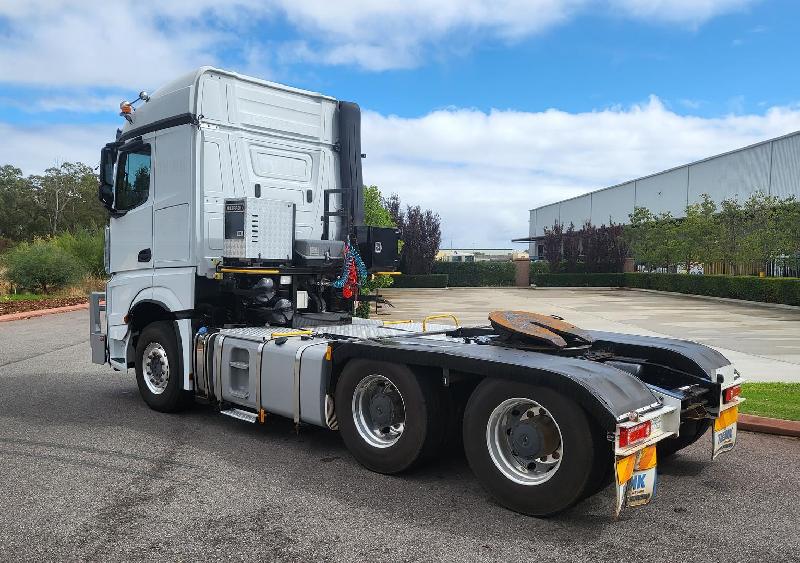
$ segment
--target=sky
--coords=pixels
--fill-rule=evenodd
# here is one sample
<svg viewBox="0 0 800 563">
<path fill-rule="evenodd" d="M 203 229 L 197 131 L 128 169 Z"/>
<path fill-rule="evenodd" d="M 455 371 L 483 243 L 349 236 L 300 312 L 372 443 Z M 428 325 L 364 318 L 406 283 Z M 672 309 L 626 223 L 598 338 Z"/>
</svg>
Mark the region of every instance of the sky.
<svg viewBox="0 0 800 563">
<path fill-rule="evenodd" d="M 432 209 L 441 215 L 443 247 L 513 247 L 509 239 L 528 235 L 529 209 L 800 129 L 800 75 L 797 71 L 800 3 L 794 0 L 365 0 L 138 0 L 1 0 L 0 5 L 0 165 L 13 164 L 27 173 L 38 173 L 58 162 L 79 161 L 96 166 L 100 148 L 121 124 L 117 105 L 206 63 L 357 102 L 363 109 L 364 179 L 405 202 Z"/>
</svg>

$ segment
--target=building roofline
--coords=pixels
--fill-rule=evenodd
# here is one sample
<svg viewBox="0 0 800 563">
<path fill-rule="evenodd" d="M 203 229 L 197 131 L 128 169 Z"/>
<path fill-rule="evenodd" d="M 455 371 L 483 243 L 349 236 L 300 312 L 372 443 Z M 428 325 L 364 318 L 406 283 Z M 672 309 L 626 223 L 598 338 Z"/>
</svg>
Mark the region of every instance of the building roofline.
<svg viewBox="0 0 800 563">
<path fill-rule="evenodd" d="M 550 206 L 577 199 L 600 192 L 620 187 L 635 182 L 671 172 L 719 158 L 741 152 L 784 139 L 800 135 L 800 131 L 794 131 L 784 135 L 758 142 L 688 163 L 676 166 L 657 172 L 647 175 L 631 179 L 609 186 L 597 189 L 578 195 L 534 208 L 530 208 L 529 212 L 544 208 Z"/>
</svg>

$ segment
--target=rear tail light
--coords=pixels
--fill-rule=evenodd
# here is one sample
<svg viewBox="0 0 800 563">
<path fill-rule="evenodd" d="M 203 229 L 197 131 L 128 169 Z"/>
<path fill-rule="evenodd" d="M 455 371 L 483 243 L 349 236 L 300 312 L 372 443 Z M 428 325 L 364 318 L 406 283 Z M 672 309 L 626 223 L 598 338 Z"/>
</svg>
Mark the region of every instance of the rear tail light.
<svg viewBox="0 0 800 563">
<path fill-rule="evenodd" d="M 741 392 L 741 385 L 736 385 L 725 389 L 723 393 L 724 403 L 729 403 L 734 399 L 740 396 Z"/>
<path fill-rule="evenodd" d="M 619 447 L 624 447 L 644 439 L 650 436 L 652 427 L 651 422 L 649 420 L 630 427 L 621 427 L 619 435 Z"/>
</svg>

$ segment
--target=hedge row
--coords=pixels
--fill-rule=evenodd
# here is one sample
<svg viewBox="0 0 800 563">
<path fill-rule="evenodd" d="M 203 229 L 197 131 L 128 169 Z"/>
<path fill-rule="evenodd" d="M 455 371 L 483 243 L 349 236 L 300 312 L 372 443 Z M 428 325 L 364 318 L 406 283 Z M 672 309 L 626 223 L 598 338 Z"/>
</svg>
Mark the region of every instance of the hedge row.
<svg viewBox="0 0 800 563">
<path fill-rule="evenodd" d="M 402 275 L 393 277 L 392 287 L 397 288 L 444 288 L 448 287 L 448 274 L 431 274 L 429 275 Z"/>
<path fill-rule="evenodd" d="M 620 273 L 591 273 L 587 274 L 575 273 L 552 274 L 550 273 L 542 273 L 538 274 L 532 274 L 530 281 L 540 287 L 624 287 L 626 274 Z"/>
<path fill-rule="evenodd" d="M 532 277 L 533 283 L 540 287 L 626 287 L 745 300 L 750 301 L 787 304 L 800 306 L 800 278 L 760 278 L 751 276 L 699 275 L 647 273 L 609 273 L 607 274 L 537 274 Z"/>
<path fill-rule="evenodd" d="M 433 268 L 433 274 L 447 274 L 450 287 L 510 286 L 515 284 L 514 263 L 510 262 L 473 262 L 469 263 L 435 262 Z"/>
<path fill-rule="evenodd" d="M 760 302 L 777 303 L 800 306 L 800 278 L 760 278 L 753 276 L 704 275 L 629 273 L 624 275 L 624 287 L 648 289 L 681 293 L 729 298 Z"/>
</svg>

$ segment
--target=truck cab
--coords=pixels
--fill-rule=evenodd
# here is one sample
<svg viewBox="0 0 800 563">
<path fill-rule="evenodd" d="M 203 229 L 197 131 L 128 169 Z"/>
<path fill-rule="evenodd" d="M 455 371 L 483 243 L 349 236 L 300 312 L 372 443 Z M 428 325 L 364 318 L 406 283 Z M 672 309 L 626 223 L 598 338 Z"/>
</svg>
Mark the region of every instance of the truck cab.
<svg viewBox="0 0 800 563">
<path fill-rule="evenodd" d="M 143 92 L 135 103 L 122 102 L 121 115 L 126 119 L 115 140 L 102 149 L 100 198 L 111 214 L 106 236 L 107 272 L 111 275 L 106 291 L 108 360 L 115 369 L 133 367 L 137 335 L 152 321 L 173 321 L 182 350 L 182 366 L 188 366 L 192 330 L 202 323 L 243 324 L 255 320 L 290 326 L 295 313 L 351 312 L 355 299 L 343 299 L 329 288 L 340 272 L 347 247 L 356 248 L 355 228 L 362 229 L 364 242 L 377 236 L 363 230 L 363 186 L 361 176 L 360 111 L 357 105 L 327 96 L 206 66 L 172 81 L 150 95 Z M 365 257 L 375 269 L 393 269 L 398 258 L 390 243 L 377 255 L 365 247 Z M 184 389 L 192 389 L 188 367 L 183 368 Z"/>
</svg>

